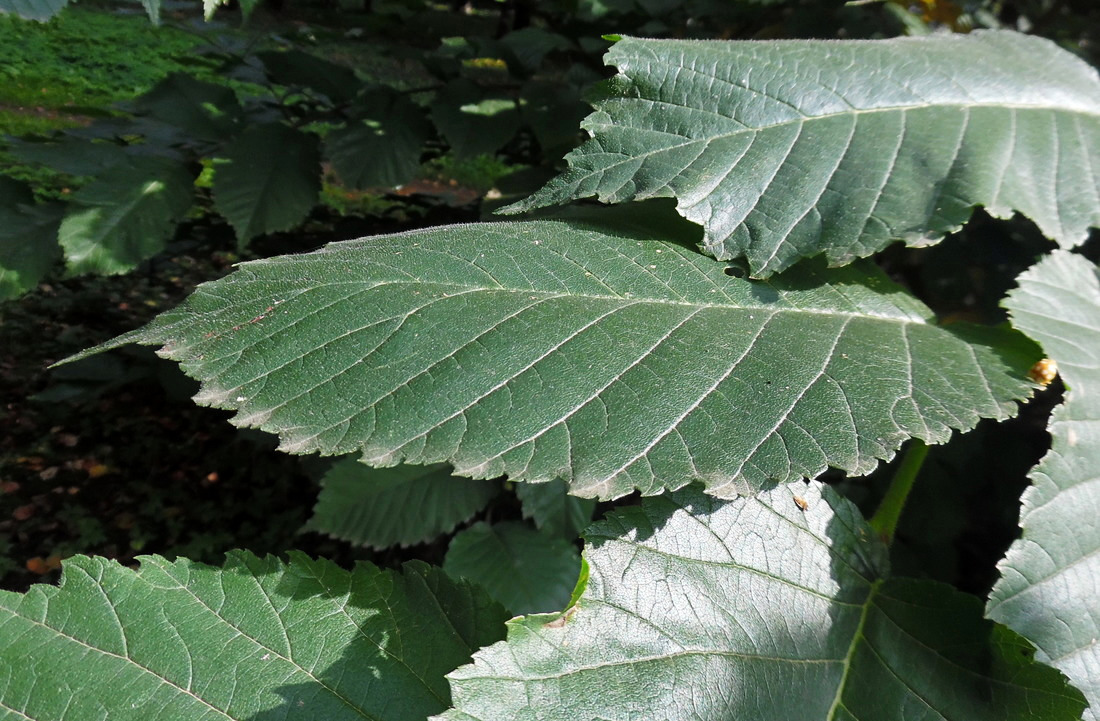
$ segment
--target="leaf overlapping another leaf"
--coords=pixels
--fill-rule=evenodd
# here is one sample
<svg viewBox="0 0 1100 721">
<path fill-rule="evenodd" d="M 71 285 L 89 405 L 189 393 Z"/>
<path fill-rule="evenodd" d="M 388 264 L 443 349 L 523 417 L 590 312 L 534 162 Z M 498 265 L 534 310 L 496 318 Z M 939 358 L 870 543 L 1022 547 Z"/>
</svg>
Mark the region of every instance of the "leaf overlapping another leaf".
<svg viewBox="0 0 1100 721">
<path fill-rule="evenodd" d="M 1032 648 L 1015 633 L 981 618 L 981 602 L 940 583 L 887 578 L 886 549 L 852 505 L 825 486 L 799 484 L 724 503 L 692 488 L 643 501 L 590 528 L 586 553 L 590 574 L 586 590 L 566 613 L 510 620 L 508 640 L 475 653 L 474 662 L 450 674 L 455 708 L 439 717 L 440 721 L 605 720 L 727 721 L 731 719 L 836 720 L 966 719 L 972 721 L 1077 719 L 1084 700 L 1056 671 L 1032 661 Z"/>
<path fill-rule="evenodd" d="M 912 245 L 925 245 L 960 227 L 978 204 L 1000 218 L 1018 210 L 1033 220 L 1046 235 L 1069 247 L 1083 240 L 1089 227 L 1100 225 L 1100 80 L 1093 68 L 1046 40 L 1003 31 L 874 41 L 799 41 L 743 42 L 622 39 L 605 56 L 620 71 L 594 103 L 596 111 L 582 124 L 594 137 L 567 157 L 571 168 L 532 197 L 509 208 L 511 213 L 593 195 L 610 204 L 653 197 L 675 197 L 681 215 L 705 227 L 704 249 L 722 260 L 745 256 L 754 276 L 766 277 L 805 257 L 824 253 L 834 266 L 868 255 L 899 238 Z"/>
<path fill-rule="evenodd" d="M 482 509 L 500 490 L 500 484 L 454 476 L 447 465 L 412 466 L 372 469 L 349 457 L 336 462 L 321 479 L 322 486 L 313 515 L 304 529 L 320 532 L 356 544 L 381 548 L 397 545 L 405 546 L 430 540 L 453 529 Z"/>
<path fill-rule="evenodd" d="M 1041 652 L 1082 690 L 1090 703 L 1085 719 L 1100 719 L 1100 514 L 1100 271 L 1086 259 L 1060 250 L 1020 276 L 1019 287 L 1005 302 L 1015 326 L 1040 342 L 1057 365 L 1067 387 L 1065 404 L 1055 410 L 1050 426 L 1053 447 L 1032 474 L 1033 486 L 1024 494 L 1021 518 L 1023 537 L 1014 543 L 1000 567 L 1002 577 L 991 592 L 987 615 L 1013 628 L 1038 646 Z"/>
<path fill-rule="evenodd" d="M 407 564 L 401 574 L 361 564 L 350 574 L 329 562 L 294 555 L 290 563 L 234 551 L 222 569 L 184 560 L 171 563 L 159 557 L 146 557 L 136 572 L 105 559 L 78 557 L 66 560 L 60 588 L 35 585 L 27 594 L 0 593 L 0 716 L 41 721 L 104 718 L 120 721 L 272 720 L 276 719 L 414 721 L 447 708 L 450 696 L 443 675 L 468 659 L 473 649 L 502 638 L 505 613 L 482 593 L 420 563 Z"/>
<path fill-rule="evenodd" d="M 287 452 L 361 453 L 370 464 L 451 462 L 461 475 L 543 481 L 562 477 L 578 496 L 618 497 L 638 488 L 647 495 L 701 479 L 715 495 L 731 496 L 822 472 L 827 466 L 865 474 L 910 436 L 943 443 L 954 428 L 971 428 L 981 417 L 1006 418 L 1030 391 L 1025 373 L 1038 354 L 1034 345 L 1013 331 L 937 327 L 926 308 L 870 266 L 829 271 L 809 264 L 769 283 L 730 277 L 725 267 L 674 242 L 651 241 L 646 234 L 574 222 L 544 221 L 458 226 L 333 244 L 315 253 L 247 263 L 226 279 L 203 285 L 183 306 L 89 353 L 130 342 L 164 346 L 162 353 L 204 384 L 198 402 L 238 411 L 233 423 L 277 432 Z"/>
</svg>

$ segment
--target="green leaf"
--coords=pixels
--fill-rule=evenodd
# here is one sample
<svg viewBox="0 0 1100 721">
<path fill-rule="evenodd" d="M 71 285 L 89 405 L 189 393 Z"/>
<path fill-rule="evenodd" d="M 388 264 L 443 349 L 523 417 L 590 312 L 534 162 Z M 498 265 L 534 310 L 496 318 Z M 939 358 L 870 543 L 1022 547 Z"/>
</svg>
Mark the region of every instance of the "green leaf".
<svg viewBox="0 0 1100 721">
<path fill-rule="evenodd" d="M 520 522 L 507 522 L 490 525 L 480 522 L 456 535 L 450 545 L 444 563 L 444 570 L 454 578 L 464 578 L 476 583 L 515 614 L 541 613 L 563 609 L 569 601 L 580 571 L 580 558 L 574 546 L 563 538 L 551 538 Z"/>
<path fill-rule="evenodd" d="M 190 75 L 178 72 L 171 74 L 146 93 L 133 102 L 134 113 L 151 117 L 178 128 L 199 139 L 218 143 L 222 143 L 236 134 L 243 114 L 242 109 L 233 90 L 225 86 L 199 80 Z"/>
<path fill-rule="evenodd" d="M 589 581 L 576 604 L 564 613 L 510 620 L 507 640 L 475 653 L 473 663 L 450 674 L 455 709 L 437 718 L 449 721 L 491 721 L 537 717 L 544 720 L 611 719 L 713 720 L 746 719 L 876 719 L 1054 720 L 1079 718 L 1084 701 L 1056 671 L 1032 661 L 1032 648 L 1016 634 L 981 617 L 981 601 L 937 582 L 886 578 L 886 550 L 852 504 L 817 483 L 800 483 L 726 503 L 692 489 L 651 499 L 617 513 L 588 531 Z"/>
<path fill-rule="evenodd" d="M 183 560 L 171 563 L 159 557 L 145 557 L 136 572 L 109 560 L 77 556 L 65 562 L 60 588 L 36 585 L 25 595 L 0 592 L 0 704 L 12 718 L 50 720 L 108 718 L 119 721 L 246 719 L 413 720 L 444 710 L 450 702 L 444 674 L 469 659 L 472 650 L 502 637 L 504 613 L 479 592 L 448 579 L 442 572 L 419 563 L 407 564 L 401 574 L 362 563 L 351 574 L 330 563 L 294 554 L 289 564 L 233 551 L 223 569 Z"/>
<path fill-rule="evenodd" d="M 454 476 L 447 465 L 415 466 L 400 466 L 382 469 L 372 469 L 354 459 L 345 459 L 334 464 L 321 480 L 322 486 L 314 512 L 305 528 L 360 545 L 383 548 L 395 545 L 406 546 L 427 541 L 448 532 L 480 511 L 499 491 L 499 484 Z"/>
<path fill-rule="evenodd" d="M 45 166 L 60 172 L 80 176 L 97 176 L 118 165 L 125 162 L 131 157 L 125 147 L 110 142 L 90 142 L 87 138 L 63 137 L 44 141 L 33 137 L 13 139 L 10 143 L 8 151 L 12 156 L 28 164 Z"/>
<path fill-rule="evenodd" d="M 521 125 L 519 113 L 514 99 L 495 94 L 480 88 L 471 81 L 461 78 L 453 81 L 438 93 L 431 107 L 431 117 L 438 129 L 446 138 L 457 156 L 461 158 L 493 154 L 514 137 Z"/>
<path fill-rule="evenodd" d="M 57 235 L 63 206 L 59 203 L 35 205 L 32 192 L 26 184 L 0 176 L 0 300 L 14 298 L 33 288 L 49 271 L 61 256 Z"/>
<path fill-rule="evenodd" d="M 432 135 L 432 128 L 422 109 L 406 97 L 385 89 L 378 89 L 365 96 L 362 109 L 355 115 L 363 121 L 354 121 L 346 127 L 331 131 L 325 139 L 325 152 L 343 183 L 355 188 L 394 187 L 411 181 L 420 170 L 420 160 L 423 146 Z"/>
<path fill-rule="evenodd" d="M 25 19 L 44 22 L 56 15 L 67 6 L 69 0 L 0 0 L 0 14 L 12 14 Z"/>
<path fill-rule="evenodd" d="M 1019 277 L 1019 288 L 1005 300 L 1013 325 L 1041 343 L 1058 368 L 1067 388 L 1065 403 L 1054 411 L 1050 426 L 1053 447 L 1031 475 L 1034 485 L 1024 493 L 1021 517 L 1023 537 L 1014 543 L 999 567 L 1003 575 L 991 593 L 987 612 L 990 617 L 1007 625 L 1037 645 L 1044 658 L 1064 672 L 1086 695 L 1091 705 L 1085 719 L 1100 719 L 1100 524 L 1100 374 L 1100 271 L 1084 257 L 1058 251 Z"/>
<path fill-rule="evenodd" d="M 569 540 L 575 539 L 591 522 L 596 506 L 594 500 L 575 497 L 568 494 L 568 485 L 559 478 L 547 483 L 524 483 L 516 486 L 515 491 L 521 503 L 523 516 L 532 519 L 537 527 L 550 535 L 562 537 Z"/>
<path fill-rule="evenodd" d="M 824 253 L 832 266 L 868 255 L 895 240 L 923 246 L 962 226 L 977 204 L 1002 218 L 1017 210 L 1035 221 L 1044 234 L 1067 246 L 1084 240 L 1088 227 L 1100 224 L 1100 117 L 1100 84 L 1095 69 L 1046 40 L 1002 31 L 874 41 L 821 41 L 739 42 L 622 39 L 605 56 L 620 71 L 594 103 L 596 110 L 583 125 L 594 137 L 568 156 L 569 170 L 533 196 L 504 211 L 516 212 L 593 195 L 610 203 L 654 197 L 675 197 L 681 215 L 705 227 L 704 249 L 720 259 L 747 258 L 753 276 L 766 277 L 807 256 Z"/>
<path fill-rule="evenodd" d="M 232 275 L 201 287 L 183 306 L 86 354 L 132 342 L 165 346 L 162 353 L 204 384 L 196 402 L 238 411 L 233 423 L 277 433 L 286 452 L 340 454 L 362 451 L 368 464 L 450 462 L 460 475 L 534 481 L 567 480 L 574 494 L 611 499 L 638 489 L 650 495 L 701 479 L 715 495 L 731 496 L 821 472 L 829 466 L 866 474 L 910 436 L 940 443 L 984 417 L 1007 418 L 1030 391 L 1026 371 L 1039 356 L 1036 346 L 1011 330 L 934 325 L 929 310 L 868 264 L 830 271 L 810 263 L 768 283 L 730 276 L 727 267 L 675 243 L 650 240 L 645 233 L 578 222 L 541 221 L 455 226 L 332 244 L 317 252 L 247 263 Z"/>
<path fill-rule="evenodd" d="M 139 263 L 162 251 L 175 230 L 175 226 L 191 207 L 193 195 L 193 178 L 179 162 L 144 156 L 113 167 L 71 196 L 71 203 L 59 231 L 58 237 L 67 257 L 69 270 L 73 273 L 117 274 L 131 270 Z"/>
<path fill-rule="evenodd" d="M 316 138 L 280 124 L 251 126 L 226 148 L 224 157 L 229 163 L 217 165 L 212 189 L 216 209 L 233 225 L 240 245 L 259 235 L 290 229 L 302 222 L 317 202 L 321 188 L 319 151 Z"/>
<path fill-rule="evenodd" d="M 306 90 L 324 95 L 334 103 L 344 103 L 354 98 L 364 84 L 359 79 L 351 68 L 328 61 L 301 50 L 292 49 L 283 51 L 267 51 L 258 53 L 257 57 L 263 62 L 268 78 L 274 83 Z"/>
</svg>

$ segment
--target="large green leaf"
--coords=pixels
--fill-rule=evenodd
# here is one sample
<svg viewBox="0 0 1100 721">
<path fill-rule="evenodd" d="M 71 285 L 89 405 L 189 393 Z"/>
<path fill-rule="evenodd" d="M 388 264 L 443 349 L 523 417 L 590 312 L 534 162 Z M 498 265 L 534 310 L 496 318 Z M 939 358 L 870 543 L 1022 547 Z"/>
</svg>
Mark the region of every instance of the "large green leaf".
<svg viewBox="0 0 1100 721">
<path fill-rule="evenodd" d="M 499 483 L 453 476 L 447 465 L 413 466 L 402 465 L 391 468 L 373 469 L 351 458 L 335 463 L 321 479 L 322 487 L 314 512 L 305 528 L 361 545 L 383 548 L 395 545 L 406 546 L 427 541 L 452 530 L 481 510 L 500 490 Z"/>
<path fill-rule="evenodd" d="M 269 79 L 274 83 L 303 90 L 310 93 L 318 93 L 325 96 L 334 103 L 346 103 L 353 99 L 363 86 L 353 70 L 349 67 L 328 61 L 310 53 L 295 49 L 266 51 L 256 54 L 262 63 Z"/>
<path fill-rule="evenodd" d="M 145 327 L 98 347 L 98 351 L 130 342 L 165 346 L 162 353 L 204 384 L 197 402 L 238 411 L 233 423 L 277 432 L 286 452 L 340 454 L 361 451 L 369 464 L 451 462 L 460 475 L 542 481 L 564 478 L 578 496 L 618 497 L 639 488 L 647 495 L 701 479 L 716 495 L 731 496 L 834 468 L 867 473 L 911 435 L 936 443 L 983 417 L 1006 418 L 1030 391 L 1026 375 L 1039 350 L 1011 330 L 935 326 L 927 309 L 869 265 L 831 271 L 810 263 L 768 283 L 726 275 L 727 267 L 677 244 L 580 222 L 540 221 L 456 226 L 332 244 L 317 252 L 247 263 L 229 277 L 200 287 L 188 302 Z"/>
<path fill-rule="evenodd" d="M 422 109 L 405 96 L 384 88 L 378 88 L 365 96 L 356 115 L 357 119 L 345 127 L 330 132 L 325 139 L 325 152 L 343 182 L 357 188 L 392 187 L 404 184 L 414 178 L 420 169 L 420 160 L 423 147 L 432 134 L 432 129 Z"/>
<path fill-rule="evenodd" d="M 471 81 L 461 78 L 451 82 L 438 93 L 431 107 L 431 118 L 450 144 L 455 154 L 460 157 L 469 157 L 484 154 L 492 154 L 513 138 L 522 124 L 515 99 L 480 88 Z"/>
<path fill-rule="evenodd" d="M 1002 574 L 989 599 L 988 615 L 1024 635 L 1082 690 L 1091 703 L 1086 719 L 1100 719 L 1100 485 L 1100 271 L 1085 258 L 1059 250 L 1020 277 L 1018 289 L 1005 302 L 1015 326 L 1040 342 L 1057 365 L 1068 390 L 1064 404 L 1056 409 L 1051 422 L 1052 448 L 1031 476 L 1034 484 L 1024 495 L 1021 517 L 1023 537 L 1014 543 L 1000 567 Z"/>
<path fill-rule="evenodd" d="M 606 61 L 619 69 L 583 125 L 594 137 L 567 157 L 571 168 L 529 199 L 510 208 L 517 211 L 594 195 L 609 203 L 656 197 L 676 197 L 681 214 L 705 227 L 704 249 L 721 259 L 747 257 L 753 276 L 766 277 L 802 258 L 824 252 L 833 266 L 867 255 L 898 239 L 913 245 L 926 245 L 963 224 L 977 204 L 1002 218 L 1018 210 L 1034 220 L 1045 234 L 1068 246 L 1084 239 L 1088 227 L 1100 224 L 1100 82 L 1094 69 L 1046 40 L 1004 31 L 873 41 L 722 42 L 624 39 L 611 48 Z"/>
<path fill-rule="evenodd" d="M 449 693 L 443 675 L 469 659 L 472 650 L 503 637 L 504 612 L 480 592 L 450 580 L 440 571 L 415 562 L 399 573 L 360 563 L 351 574 L 330 563 L 295 555 L 289 563 L 235 551 L 222 569 L 184 560 L 171 563 L 159 557 L 145 557 L 137 572 L 102 558 L 75 557 L 66 561 L 60 587 L 34 586 L 26 595 L 0 592 L 0 717 L 45 721 L 109 719 L 113 721 L 268 720 L 420 720 L 449 706 Z"/>
<path fill-rule="evenodd" d="M 981 601 L 937 582 L 886 578 L 886 550 L 852 504 L 825 487 L 800 483 L 725 503 L 692 489 L 644 501 L 589 529 L 586 553 L 590 574 L 585 591 L 566 613 L 510 620 L 508 640 L 475 653 L 473 663 L 450 674 L 456 709 L 438 717 L 450 721 L 641 719 L 712 721 L 742 719 L 791 721 L 939 719 L 1052 721 L 1078 718 L 1085 702 L 1055 670 L 1032 661 L 1033 649 L 1016 634 L 981 617 Z"/>
<path fill-rule="evenodd" d="M 491 525 L 482 521 L 457 534 L 452 540 L 444 562 L 444 570 L 454 577 L 473 581 L 515 614 L 541 613 L 563 609 L 567 605 L 580 572 L 580 558 L 574 546 L 563 538 L 555 538 L 542 534 L 527 524 L 519 522 L 505 522 Z"/>
<path fill-rule="evenodd" d="M 132 102 L 135 113 L 151 117 L 183 130 L 189 135 L 209 142 L 222 143 L 236 134 L 240 127 L 243 111 L 234 91 L 226 86 L 202 81 L 188 74 L 177 72 L 169 75 L 153 88 Z"/>
<path fill-rule="evenodd" d="M 216 208 L 232 225 L 241 244 L 259 235 L 290 229 L 303 221 L 318 200 L 321 187 L 320 172 L 320 156 L 316 137 L 280 124 L 251 126 L 228 146 L 224 156 L 227 163 L 217 166 L 212 189 Z"/>
<path fill-rule="evenodd" d="M 112 167 L 73 195 L 67 214 L 60 227 L 58 238 L 65 251 L 70 271 L 80 273 L 116 274 L 132 270 L 137 264 L 163 250 L 177 223 L 192 205 L 193 179 L 182 165 L 174 161 L 146 156 Z"/>
<path fill-rule="evenodd" d="M 60 258 L 61 254 L 57 241 L 57 233 L 60 222 L 62 205 L 58 203 L 35 205 L 31 189 L 21 182 L 0 175 L 0 300 L 17 297 L 37 284 Z"/>
</svg>

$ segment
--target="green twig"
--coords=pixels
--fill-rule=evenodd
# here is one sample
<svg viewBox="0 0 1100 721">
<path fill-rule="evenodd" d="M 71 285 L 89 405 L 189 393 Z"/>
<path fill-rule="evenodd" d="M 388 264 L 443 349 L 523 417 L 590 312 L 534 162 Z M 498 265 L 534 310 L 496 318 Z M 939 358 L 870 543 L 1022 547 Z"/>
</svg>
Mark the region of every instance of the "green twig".
<svg viewBox="0 0 1100 721">
<path fill-rule="evenodd" d="M 882 540 L 889 545 L 893 540 L 897 525 L 908 496 L 928 452 L 928 445 L 915 438 L 906 451 L 902 460 L 879 507 L 869 522 Z"/>
</svg>

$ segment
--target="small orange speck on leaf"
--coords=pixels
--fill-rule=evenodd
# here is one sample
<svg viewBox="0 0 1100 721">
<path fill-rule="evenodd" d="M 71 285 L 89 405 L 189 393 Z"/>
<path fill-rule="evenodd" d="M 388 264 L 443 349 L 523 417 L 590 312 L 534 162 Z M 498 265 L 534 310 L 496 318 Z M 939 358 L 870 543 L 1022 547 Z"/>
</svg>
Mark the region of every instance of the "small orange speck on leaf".
<svg viewBox="0 0 1100 721">
<path fill-rule="evenodd" d="M 808 502 L 804 499 L 798 496 L 793 496 L 794 502 L 799 509 L 804 512 L 808 510 L 809 506 Z"/>
<path fill-rule="evenodd" d="M 1049 385 L 1058 374 L 1058 368 L 1057 363 L 1053 360 L 1048 358 L 1044 358 L 1033 365 L 1029 371 L 1028 376 L 1035 382 L 1043 386 Z"/>
</svg>

